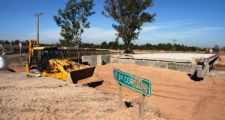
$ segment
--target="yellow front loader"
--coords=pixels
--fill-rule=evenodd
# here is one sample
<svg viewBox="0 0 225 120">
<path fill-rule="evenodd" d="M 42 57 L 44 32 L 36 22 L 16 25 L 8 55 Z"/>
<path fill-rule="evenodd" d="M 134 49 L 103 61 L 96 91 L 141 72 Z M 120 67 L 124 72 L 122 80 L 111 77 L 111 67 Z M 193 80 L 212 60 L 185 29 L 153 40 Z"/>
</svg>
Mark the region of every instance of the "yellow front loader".
<svg viewBox="0 0 225 120">
<path fill-rule="evenodd" d="M 90 77 L 93 75 L 95 68 L 96 67 L 81 68 L 83 67 L 71 60 L 67 59 L 63 59 L 61 54 L 57 47 L 53 46 L 49 46 L 37 47 L 33 46 L 35 45 L 35 41 L 30 41 L 29 46 L 28 59 L 28 63 L 26 66 L 26 70 L 29 75 L 33 69 L 37 71 L 38 71 L 41 76 L 49 77 L 53 77 L 62 80 L 67 81 L 67 82 L 76 84 L 78 80 L 79 80 Z"/>
</svg>

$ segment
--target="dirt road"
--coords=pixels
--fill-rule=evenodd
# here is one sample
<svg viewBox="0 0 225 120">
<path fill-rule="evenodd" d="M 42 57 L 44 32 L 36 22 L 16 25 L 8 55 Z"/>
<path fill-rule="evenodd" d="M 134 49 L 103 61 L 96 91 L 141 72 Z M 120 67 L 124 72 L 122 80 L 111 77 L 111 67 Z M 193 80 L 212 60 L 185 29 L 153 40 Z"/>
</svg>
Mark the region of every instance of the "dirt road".
<svg viewBox="0 0 225 120">
<path fill-rule="evenodd" d="M 27 77 L 25 73 L 18 73 L 4 72 L 0 71 L 0 120 L 19 120 L 30 119 L 57 120 L 84 120 L 88 119 L 95 120 L 103 119 L 104 120 L 113 119 L 121 120 L 126 119 L 130 120 L 134 119 L 138 119 L 138 114 L 133 114 L 133 112 L 138 113 L 138 105 L 136 101 L 132 101 L 134 107 L 129 108 L 125 107 L 118 109 L 117 102 L 117 95 L 108 93 L 103 93 L 87 86 L 79 86 L 69 85 L 65 82 L 52 78 L 38 77 L 40 78 L 34 77 L 33 78 Z M 146 111 L 145 118 L 155 120 L 162 120 L 164 119 L 159 117 L 150 104 L 145 107 Z"/>
<path fill-rule="evenodd" d="M 115 111 L 115 104 L 116 96 L 109 94 L 103 94 L 92 89 L 85 87 L 74 87 L 68 86 L 65 82 L 61 81 L 51 78 L 33 78 L 23 79 L 25 78 L 24 74 L 16 73 L 12 73 L 13 76 L 7 75 L 0 75 L 0 112 L 1 114 L 0 119 L 52 119 L 50 120 L 59 119 L 81 119 L 79 120 L 89 119 L 91 116 L 94 120 L 100 118 L 110 112 Z"/>
<path fill-rule="evenodd" d="M 104 80 L 103 84 L 96 88 L 105 93 L 117 93 L 117 84 L 113 78 L 112 72 L 113 68 L 117 68 L 135 75 L 144 77 L 152 81 L 152 94 L 150 97 L 146 97 L 146 104 L 152 103 L 155 107 L 159 109 L 160 113 L 165 117 L 170 119 L 181 120 L 225 120 L 225 77 L 207 77 L 201 81 L 194 81 L 190 79 L 188 75 L 184 72 L 182 72 L 171 70 L 156 68 L 140 66 L 131 64 L 109 64 L 101 67 L 98 67 L 93 78 L 82 81 L 80 81 L 80 84 L 87 82 L 85 81 Z M 124 99 L 132 100 L 133 99 L 137 99 L 138 95 L 129 90 L 125 88 L 123 94 Z"/>
</svg>

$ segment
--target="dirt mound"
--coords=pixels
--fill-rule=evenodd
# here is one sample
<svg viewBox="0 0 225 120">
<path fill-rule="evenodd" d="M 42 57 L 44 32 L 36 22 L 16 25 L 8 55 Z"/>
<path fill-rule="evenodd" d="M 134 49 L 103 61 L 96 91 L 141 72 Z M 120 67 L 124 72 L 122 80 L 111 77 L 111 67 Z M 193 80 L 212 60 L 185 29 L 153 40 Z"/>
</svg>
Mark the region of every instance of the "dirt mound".
<svg viewBox="0 0 225 120">
<path fill-rule="evenodd" d="M 221 65 L 225 65 L 225 56 L 220 56 L 219 59 L 220 59 L 220 63 Z"/>
<path fill-rule="evenodd" d="M 224 100 L 225 96 L 225 77 L 206 77 L 200 81 L 195 81 L 191 80 L 187 73 L 173 70 L 164 69 L 149 67 L 142 66 L 131 64 L 108 64 L 108 65 L 97 67 L 93 78 L 88 79 L 80 81 L 79 84 L 84 84 L 82 83 L 98 80 L 102 80 L 103 82 L 102 84 L 96 87 L 96 89 L 104 93 L 109 93 L 118 94 L 118 85 L 113 77 L 113 68 L 117 68 L 123 71 L 142 77 L 149 79 L 152 83 L 152 94 L 150 97 L 146 97 L 145 102 L 146 105 L 150 104 L 154 105 L 154 108 L 157 108 L 161 114 L 161 116 L 171 119 L 181 119 L 188 120 L 193 119 L 197 120 L 202 119 L 206 120 L 219 119 L 217 120 L 225 119 L 225 104 Z M 123 100 L 131 100 L 138 99 L 139 95 L 136 93 L 124 87 L 123 88 Z M 132 111 L 131 109 L 126 111 Z"/>
<path fill-rule="evenodd" d="M 221 56 L 218 58 L 218 62 L 220 63 L 214 65 L 212 69 L 212 70 L 216 70 L 225 71 L 225 56 Z"/>
<path fill-rule="evenodd" d="M 192 82 L 189 77 L 186 73 L 173 70 L 161 69 L 160 68 L 146 67 L 133 64 L 108 64 L 108 65 L 97 67 L 93 77 L 83 80 L 79 81 L 79 84 L 83 84 L 87 82 L 103 80 L 103 84 L 96 88 L 99 90 L 105 93 L 112 93 L 117 94 L 118 86 L 118 85 L 114 79 L 113 76 L 113 69 L 116 68 L 131 74 L 145 78 L 155 82 L 165 82 L 169 80 L 167 79 L 171 79 L 168 81 L 176 82 L 179 84 L 180 79 L 181 79 L 185 82 Z M 138 94 L 124 87 L 123 89 L 124 91 L 124 96 L 127 98 L 134 98 L 139 96 Z M 154 88 L 156 86 L 152 86 L 154 90 Z M 162 74 L 160 77 L 160 73 Z M 179 79 L 177 79 L 178 77 L 179 75 Z"/>
</svg>

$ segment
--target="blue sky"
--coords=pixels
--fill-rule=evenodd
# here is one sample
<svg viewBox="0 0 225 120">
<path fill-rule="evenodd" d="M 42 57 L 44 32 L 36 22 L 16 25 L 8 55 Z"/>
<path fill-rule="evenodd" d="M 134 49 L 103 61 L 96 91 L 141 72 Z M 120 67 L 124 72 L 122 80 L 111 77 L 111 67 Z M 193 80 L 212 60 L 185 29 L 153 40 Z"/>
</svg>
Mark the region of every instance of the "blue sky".
<svg viewBox="0 0 225 120">
<path fill-rule="evenodd" d="M 156 14 L 155 23 L 146 23 L 143 27 L 138 40 L 134 41 L 135 44 L 153 43 L 152 44 L 172 42 L 173 39 L 176 39 L 178 43 L 182 44 L 199 46 L 203 47 L 207 47 L 214 46 L 216 43 L 220 46 L 225 46 L 225 0 L 154 0 L 154 6 L 147 10 L 152 13 L 155 12 Z M 28 39 L 36 38 L 36 20 L 34 14 L 38 12 L 42 12 L 43 14 L 40 19 L 40 37 L 41 43 L 56 43 L 60 37 L 59 33 L 61 29 L 54 23 L 53 16 L 57 14 L 57 10 L 64 7 L 67 0 L 0 0 L 0 39 L 15 40 L 15 39 L 24 40 Z M 85 32 L 82 36 L 82 41 L 85 42 L 99 43 L 103 41 L 111 41 L 115 39 L 115 35 L 116 31 L 112 27 L 113 20 L 104 17 L 101 13 L 103 9 L 103 0 L 95 0 L 95 4 L 94 11 L 97 13 L 89 18 L 89 20 L 91 23 L 91 27 L 85 31 Z"/>
</svg>

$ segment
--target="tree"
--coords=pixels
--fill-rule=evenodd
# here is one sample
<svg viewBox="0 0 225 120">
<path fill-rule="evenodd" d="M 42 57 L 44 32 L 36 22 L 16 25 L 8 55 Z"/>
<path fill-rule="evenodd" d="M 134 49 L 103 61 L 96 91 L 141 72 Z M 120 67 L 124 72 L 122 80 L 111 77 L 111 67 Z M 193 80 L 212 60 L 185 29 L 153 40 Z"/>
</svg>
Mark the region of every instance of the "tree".
<svg viewBox="0 0 225 120">
<path fill-rule="evenodd" d="M 102 12 L 106 17 L 111 18 L 117 22 L 117 24 L 114 24 L 112 25 L 114 29 L 118 32 L 118 36 L 123 40 L 125 47 L 126 50 L 130 51 L 130 46 L 133 40 L 137 39 L 141 29 L 141 26 L 146 22 L 153 22 L 154 20 L 155 13 L 153 14 L 151 14 L 147 12 L 146 11 L 147 8 L 152 6 L 153 4 L 152 0 L 105 0 L 104 2 L 105 4 L 104 9 Z"/>
<path fill-rule="evenodd" d="M 106 49 L 108 45 L 106 41 L 103 41 L 100 46 L 105 49 L 105 47 Z"/>
<path fill-rule="evenodd" d="M 225 51 L 225 47 L 224 45 L 221 49 L 221 51 Z"/>
<path fill-rule="evenodd" d="M 19 40 L 15 40 L 14 42 L 13 40 L 13 44 L 14 44 L 18 45 L 20 41 Z"/>
<path fill-rule="evenodd" d="M 114 42 L 114 49 L 119 49 L 119 37 L 117 36 Z"/>
<path fill-rule="evenodd" d="M 77 46 L 79 47 L 80 42 L 81 44 L 81 35 L 84 31 L 84 28 L 88 28 L 90 27 L 90 23 L 87 21 L 88 17 L 94 14 L 95 12 L 92 11 L 94 4 L 93 0 L 68 0 L 68 1 L 66 4 L 66 5 L 65 9 L 61 10 L 60 8 L 58 11 L 58 15 L 53 17 L 56 23 L 59 27 L 61 27 L 61 35 L 64 39 L 62 40 L 66 41 L 61 43 L 66 43 L 67 46 Z"/>
<path fill-rule="evenodd" d="M 220 49 L 219 45 L 215 44 L 217 45 L 213 45 L 215 46 L 212 48 L 214 53 L 218 53 Z"/>
</svg>

